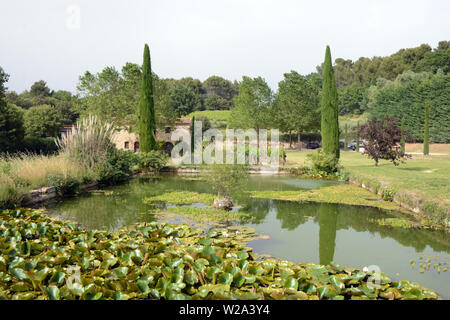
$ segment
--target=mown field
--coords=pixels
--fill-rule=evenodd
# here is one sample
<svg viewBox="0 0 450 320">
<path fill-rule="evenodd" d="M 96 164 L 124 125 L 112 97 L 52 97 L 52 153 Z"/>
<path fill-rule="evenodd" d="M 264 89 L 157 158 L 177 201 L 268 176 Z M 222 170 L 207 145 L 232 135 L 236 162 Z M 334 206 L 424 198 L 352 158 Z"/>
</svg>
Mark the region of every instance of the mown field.
<svg viewBox="0 0 450 320">
<path fill-rule="evenodd" d="M 415 155 L 405 163 L 395 167 L 392 163 L 384 160 L 380 162 L 378 167 L 374 167 L 374 162 L 363 155 L 358 153 L 349 151 L 350 152 L 341 152 L 341 163 L 349 173 L 373 179 L 383 184 L 387 184 L 394 190 L 408 192 L 413 196 L 417 196 L 424 199 L 431 199 L 450 210 L 450 156 L 431 156 Z M 307 164 L 306 155 L 313 151 L 296 151 L 287 153 L 287 166 L 302 166 Z"/>
</svg>

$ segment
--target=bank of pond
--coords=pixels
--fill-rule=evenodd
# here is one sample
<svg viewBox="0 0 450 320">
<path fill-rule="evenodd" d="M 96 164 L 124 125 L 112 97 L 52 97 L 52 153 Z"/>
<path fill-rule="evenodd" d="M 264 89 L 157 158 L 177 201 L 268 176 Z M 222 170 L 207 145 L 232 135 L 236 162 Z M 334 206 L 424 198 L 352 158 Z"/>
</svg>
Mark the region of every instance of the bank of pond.
<svg viewBox="0 0 450 320">
<path fill-rule="evenodd" d="M 8 299 L 427 299 L 450 298 L 449 280 L 450 244 L 447 231 L 418 228 L 412 218 L 372 195 L 356 205 L 326 202 L 330 196 L 319 202 L 309 202 L 302 198 L 292 198 L 296 194 L 306 194 L 320 190 L 336 199 L 337 189 L 348 185 L 335 181 L 308 180 L 285 176 L 251 176 L 246 191 L 233 196 L 235 207 L 226 213 L 211 206 L 214 197 L 209 186 L 199 177 L 166 175 L 134 179 L 122 185 L 91 191 L 76 197 L 61 199 L 44 205 L 45 209 L 23 209 L 3 211 L 0 217 L 1 246 L 0 271 L 0 297 Z M 348 198 L 361 198 L 361 194 L 351 194 L 345 189 Z"/>
</svg>

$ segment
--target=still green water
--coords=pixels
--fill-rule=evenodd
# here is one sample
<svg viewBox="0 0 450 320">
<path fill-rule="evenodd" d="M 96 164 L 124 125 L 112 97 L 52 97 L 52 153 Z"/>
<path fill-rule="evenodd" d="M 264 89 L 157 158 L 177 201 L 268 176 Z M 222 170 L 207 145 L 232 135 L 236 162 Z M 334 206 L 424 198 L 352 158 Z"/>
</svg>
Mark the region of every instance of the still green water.
<svg viewBox="0 0 450 320">
<path fill-rule="evenodd" d="M 383 227 L 370 220 L 395 217 L 400 213 L 365 207 L 333 204 L 303 203 L 249 198 L 239 194 L 236 201 L 255 218 L 253 222 L 246 225 L 271 238 L 253 241 L 248 244 L 257 252 L 296 262 L 309 262 L 326 264 L 333 260 L 341 265 L 361 268 L 374 266 L 394 279 L 412 280 L 435 290 L 446 299 L 450 299 L 450 271 L 444 272 L 444 268 L 450 268 L 450 238 L 447 232 Z M 155 221 L 155 216 L 149 212 L 150 206 L 143 203 L 143 198 L 173 191 L 211 192 L 211 188 L 203 181 L 191 181 L 179 176 L 163 176 L 163 177 L 135 179 L 126 184 L 102 189 L 107 192 L 96 192 L 77 197 L 54 202 L 47 205 L 49 213 L 60 218 L 76 221 L 86 228 L 114 230 L 136 222 Z M 338 183 L 333 181 L 310 180 L 275 176 L 256 176 L 250 178 L 248 190 L 292 190 L 322 188 Z M 431 266 L 421 274 L 419 263 L 426 263 L 428 258 Z M 434 265 L 440 263 L 441 273 Z M 412 266 L 410 260 L 416 262 Z"/>
</svg>

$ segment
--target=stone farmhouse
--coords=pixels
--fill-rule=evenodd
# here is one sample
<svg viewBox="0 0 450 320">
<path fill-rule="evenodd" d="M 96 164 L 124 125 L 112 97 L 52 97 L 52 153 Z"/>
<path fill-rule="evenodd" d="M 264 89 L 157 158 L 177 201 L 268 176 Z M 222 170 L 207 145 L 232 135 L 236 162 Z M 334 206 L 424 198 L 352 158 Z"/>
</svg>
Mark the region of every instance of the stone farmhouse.
<svg viewBox="0 0 450 320">
<path fill-rule="evenodd" d="M 169 153 L 174 146 L 174 141 L 171 140 L 171 136 L 173 131 L 177 129 L 183 129 L 190 130 L 192 119 L 190 118 L 178 118 L 173 127 L 168 126 L 163 129 L 158 129 L 156 135 L 156 141 L 164 141 L 162 149 Z M 137 134 L 128 131 L 127 129 L 123 128 L 114 135 L 113 141 L 118 149 L 128 150 L 132 150 L 134 152 L 139 152 L 139 138 Z"/>
</svg>

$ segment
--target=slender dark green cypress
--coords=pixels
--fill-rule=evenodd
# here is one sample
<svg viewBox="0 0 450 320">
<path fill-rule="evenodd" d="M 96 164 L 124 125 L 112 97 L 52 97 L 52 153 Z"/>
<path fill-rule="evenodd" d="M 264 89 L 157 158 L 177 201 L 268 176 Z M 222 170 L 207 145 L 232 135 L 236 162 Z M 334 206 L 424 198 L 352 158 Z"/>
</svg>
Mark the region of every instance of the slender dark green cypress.
<svg viewBox="0 0 450 320">
<path fill-rule="evenodd" d="M 337 226 L 338 208 L 336 205 L 327 203 L 321 203 L 319 209 L 319 218 L 318 216 L 319 224 L 319 263 L 323 265 L 327 265 L 334 260 L 334 256 L 336 244 L 336 234 Z"/>
<path fill-rule="evenodd" d="M 338 97 L 334 73 L 332 65 L 330 47 L 327 45 L 323 68 L 322 87 L 321 110 L 321 125 L 322 147 L 323 151 L 328 154 L 334 154 L 338 159 L 340 155 L 339 140 L 338 106 Z"/>
<path fill-rule="evenodd" d="M 195 147 L 194 131 L 195 125 L 195 116 L 192 117 L 191 128 L 191 153 L 193 159 Z"/>
<path fill-rule="evenodd" d="M 424 132 L 424 136 L 423 151 L 424 155 L 429 155 L 429 103 L 426 103 L 425 106 L 425 113 Z"/>
<path fill-rule="evenodd" d="M 148 152 L 156 149 L 156 141 L 155 137 L 156 131 L 155 117 L 154 104 L 153 91 L 152 76 L 150 54 L 149 48 L 147 44 L 145 44 L 144 50 L 142 72 L 142 84 L 139 108 L 139 136 L 140 150 L 143 152 Z"/>
<path fill-rule="evenodd" d="M 404 128 L 404 124 L 405 120 L 403 115 L 401 122 L 401 132 L 400 149 L 403 154 L 405 151 L 405 145 Z"/>
<path fill-rule="evenodd" d="M 344 141 L 344 151 L 348 151 L 349 136 L 348 135 L 348 125 L 346 122 L 344 129 L 344 135 L 345 133 Z"/>
<path fill-rule="evenodd" d="M 359 153 L 360 143 L 360 129 L 359 122 L 358 120 L 357 125 L 356 140 L 356 144 L 355 151 Z"/>
</svg>

